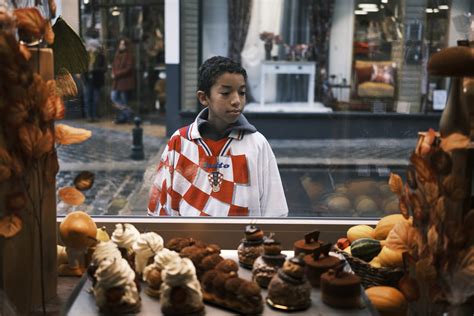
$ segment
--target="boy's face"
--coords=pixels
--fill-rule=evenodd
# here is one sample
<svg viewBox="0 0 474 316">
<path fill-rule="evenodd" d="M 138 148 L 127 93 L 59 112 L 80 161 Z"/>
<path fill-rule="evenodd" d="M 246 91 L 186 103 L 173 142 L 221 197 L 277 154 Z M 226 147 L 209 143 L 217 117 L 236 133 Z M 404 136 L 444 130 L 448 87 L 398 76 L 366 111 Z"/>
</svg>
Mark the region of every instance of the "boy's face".
<svg viewBox="0 0 474 316">
<path fill-rule="evenodd" d="M 219 130 L 223 130 L 227 128 L 227 126 L 237 121 L 244 108 L 246 101 L 246 83 L 244 78 L 241 74 L 233 73 L 225 73 L 218 77 L 215 83 L 211 88 L 210 92 L 210 96 L 208 96 L 202 91 L 198 91 L 197 94 L 198 98 L 202 105 L 209 107 L 209 113 L 208 120 L 213 126 Z"/>
</svg>

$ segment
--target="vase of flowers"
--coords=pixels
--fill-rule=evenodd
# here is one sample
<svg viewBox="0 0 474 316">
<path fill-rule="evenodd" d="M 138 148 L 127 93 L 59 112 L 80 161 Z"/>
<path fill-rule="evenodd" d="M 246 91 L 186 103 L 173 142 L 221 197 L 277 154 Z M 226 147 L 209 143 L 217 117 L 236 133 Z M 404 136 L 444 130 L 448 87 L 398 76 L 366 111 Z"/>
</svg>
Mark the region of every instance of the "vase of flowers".
<svg viewBox="0 0 474 316">
<path fill-rule="evenodd" d="M 274 43 L 278 45 L 282 43 L 282 37 L 271 32 L 264 32 L 260 33 L 260 39 L 264 42 L 265 56 L 265 60 L 271 60 L 271 52 L 273 48 Z"/>
</svg>

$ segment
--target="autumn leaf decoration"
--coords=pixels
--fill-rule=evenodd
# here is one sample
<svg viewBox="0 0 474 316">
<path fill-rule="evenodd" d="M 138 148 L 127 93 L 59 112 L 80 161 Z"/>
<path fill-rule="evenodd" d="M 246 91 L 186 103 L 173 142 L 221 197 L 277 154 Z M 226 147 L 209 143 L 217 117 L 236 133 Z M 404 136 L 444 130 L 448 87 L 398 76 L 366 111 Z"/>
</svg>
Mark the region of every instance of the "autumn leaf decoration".
<svg viewBox="0 0 474 316">
<path fill-rule="evenodd" d="M 84 141 L 91 137 L 90 131 L 59 124 L 55 126 L 54 121 L 65 118 L 65 109 L 63 97 L 77 94 L 77 88 L 69 72 L 65 69 L 56 77 L 59 83 L 55 80 L 46 81 L 32 69 L 28 61 L 31 55 L 27 46 L 40 43 L 52 44 L 55 37 L 50 19 L 55 15 L 55 5 L 53 0 L 49 0 L 49 19 L 44 18 L 37 8 L 23 8 L 0 12 L 0 82 L 0 123 L 3 133 L 0 133 L 0 182 L 6 189 L 4 205 L 0 205 L 0 236 L 10 238 L 16 235 L 22 228 L 22 214 L 26 212 L 34 217 L 36 223 L 40 224 L 42 220 L 42 183 L 31 185 L 32 179 L 43 179 L 52 184 L 59 168 L 55 144 L 62 145 L 76 144 Z M 74 188 L 63 194 L 70 203 L 77 204 L 83 203 L 84 195 Z M 32 193 L 32 187 L 39 191 Z"/>
<path fill-rule="evenodd" d="M 420 133 L 417 145 L 410 157 L 406 175 L 405 185 L 399 174 L 391 173 L 389 181 L 390 188 L 399 198 L 399 208 L 404 217 L 413 220 L 396 224 L 388 235 L 385 246 L 392 249 L 406 252 L 406 257 L 412 258 L 414 262 L 405 262 L 407 270 L 415 271 L 417 282 L 432 290 L 429 298 L 436 303 L 454 302 L 461 304 L 474 295 L 474 246 L 472 246 L 472 226 L 474 222 L 474 214 L 472 210 L 468 213 L 464 209 L 465 201 L 469 193 L 465 171 L 454 165 L 466 159 L 470 141 L 469 137 L 455 132 L 445 137 L 431 129 L 425 133 Z"/>
</svg>

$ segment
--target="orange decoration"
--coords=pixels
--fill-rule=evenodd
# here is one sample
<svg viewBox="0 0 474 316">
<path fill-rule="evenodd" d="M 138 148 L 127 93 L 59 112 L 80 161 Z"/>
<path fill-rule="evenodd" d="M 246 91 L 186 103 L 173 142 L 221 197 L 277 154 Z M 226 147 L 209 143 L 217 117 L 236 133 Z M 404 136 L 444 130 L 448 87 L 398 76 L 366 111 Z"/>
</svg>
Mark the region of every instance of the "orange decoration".
<svg viewBox="0 0 474 316">
<path fill-rule="evenodd" d="M 63 124 L 59 124 L 55 126 L 55 131 L 56 143 L 63 145 L 75 144 L 76 143 L 81 143 L 90 138 L 92 134 L 91 131 L 84 129 L 80 128 L 76 128 Z"/>
<path fill-rule="evenodd" d="M 46 20 L 42 16 L 38 9 L 32 7 L 30 8 L 24 8 L 16 9 L 13 13 L 17 20 L 17 25 L 19 30 L 37 39 L 40 39 L 45 31 Z"/>
<path fill-rule="evenodd" d="M 451 134 L 445 138 L 441 138 L 441 142 L 440 146 L 443 151 L 448 152 L 458 149 L 467 149 L 469 145 L 470 139 L 466 136 L 458 133 L 455 133 Z"/>
<path fill-rule="evenodd" d="M 31 58 L 31 53 L 28 49 L 26 45 L 22 44 L 20 44 L 19 47 L 20 52 L 25 59 L 28 60 Z"/>
<path fill-rule="evenodd" d="M 68 204 L 73 205 L 78 205 L 82 204 L 85 200 L 85 197 L 83 193 L 78 190 L 74 187 L 63 187 L 58 190 L 58 194 L 61 200 Z"/>
<path fill-rule="evenodd" d="M 0 219 L 0 236 L 2 236 L 6 238 L 9 238 L 14 236 L 20 232 L 22 228 L 22 222 L 20 218 L 14 215 L 9 215 L 11 216 L 6 216 Z"/>
<path fill-rule="evenodd" d="M 391 191 L 399 196 L 402 194 L 403 190 L 403 182 L 401 178 L 398 174 L 392 173 L 391 172 L 389 180 L 389 184 Z"/>
<path fill-rule="evenodd" d="M 10 169 L 12 159 L 11 158 L 9 154 L 4 148 L 0 148 L 0 182 L 4 181 L 10 178 L 11 174 L 11 167 Z"/>
<path fill-rule="evenodd" d="M 47 21 L 45 25 L 44 36 L 45 41 L 50 45 L 53 44 L 55 36 L 54 32 L 52 28 L 51 21 Z"/>
<path fill-rule="evenodd" d="M 43 133 L 40 128 L 35 125 L 29 124 L 25 124 L 20 128 L 19 132 L 20 144 L 23 151 L 28 157 L 40 158 L 45 154 L 51 151 L 53 148 L 54 143 L 52 134 L 50 130 L 48 129 Z"/>
</svg>

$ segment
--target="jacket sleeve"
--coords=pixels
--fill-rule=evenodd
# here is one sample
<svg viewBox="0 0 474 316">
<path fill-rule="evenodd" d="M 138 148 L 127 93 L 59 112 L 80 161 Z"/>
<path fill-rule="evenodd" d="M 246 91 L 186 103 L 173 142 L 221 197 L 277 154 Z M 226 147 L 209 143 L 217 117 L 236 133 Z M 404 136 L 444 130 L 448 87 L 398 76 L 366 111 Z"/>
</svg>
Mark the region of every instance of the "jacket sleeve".
<svg viewBox="0 0 474 316">
<path fill-rule="evenodd" d="M 277 164 L 276 159 L 268 141 L 265 138 L 259 159 L 259 174 L 262 178 L 261 184 L 262 183 L 260 195 L 260 201 L 262 216 L 267 217 L 284 217 L 288 215 L 288 208 Z"/>
<path fill-rule="evenodd" d="M 170 159 L 169 142 L 161 157 L 160 162 L 157 168 L 157 172 L 153 181 L 149 194 L 149 199 L 147 211 L 148 215 L 153 216 L 167 216 L 171 215 L 169 210 L 167 206 L 168 204 L 168 188 L 171 182 L 170 163 Z"/>
</svg>

